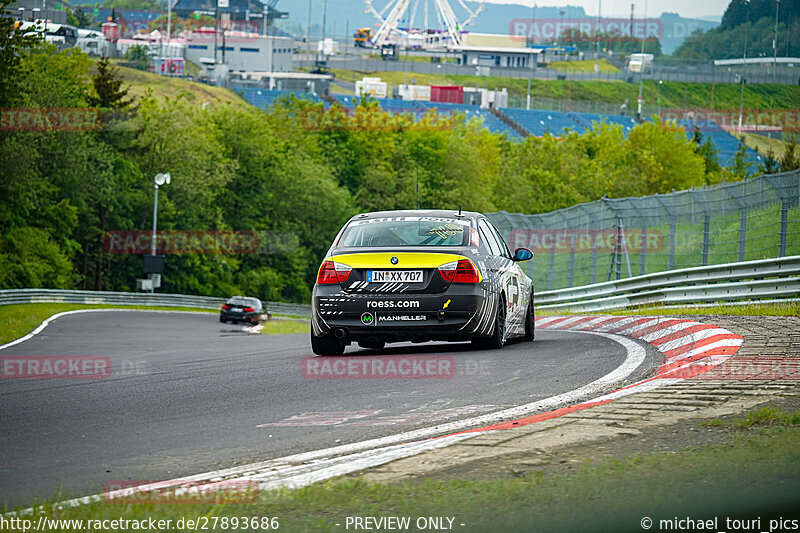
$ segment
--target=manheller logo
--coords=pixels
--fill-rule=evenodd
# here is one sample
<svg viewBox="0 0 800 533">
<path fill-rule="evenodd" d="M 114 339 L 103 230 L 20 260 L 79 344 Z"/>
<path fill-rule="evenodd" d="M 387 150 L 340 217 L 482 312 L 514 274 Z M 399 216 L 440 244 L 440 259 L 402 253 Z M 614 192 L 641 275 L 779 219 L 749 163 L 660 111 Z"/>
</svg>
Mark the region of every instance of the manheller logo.
<svg viewBox="0 0 800 533">
<path fill-rule="evenodd" d="M 361 320 L 364 325 L 372 325 L 374 322 L 374 317 L 372 313 L 366 312 L 361 315 Z"/>
</svg>

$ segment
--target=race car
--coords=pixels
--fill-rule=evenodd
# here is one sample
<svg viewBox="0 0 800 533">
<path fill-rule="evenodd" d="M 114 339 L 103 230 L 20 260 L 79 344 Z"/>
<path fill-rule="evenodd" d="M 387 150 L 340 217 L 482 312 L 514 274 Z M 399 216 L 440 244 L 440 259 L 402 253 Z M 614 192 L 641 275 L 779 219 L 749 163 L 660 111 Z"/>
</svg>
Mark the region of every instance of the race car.
<svg viewBox="0 0 800 533">
<path fill-rule="evenodd" d="M 341 355 L 349 344 L 356 343 L 363 348 L 382 350 L 389 342 L 468 341 L 485 348 L 500 348 L 511 338 L 534 339 L 533 282 L 518 265 L 533 258 L 531 250 L 520 248 L 512 255 L 499 232 L 485 216 L 477 212 L 433 210 L 365 212 L 351 218 L 340 231 L 320 266 L 312 297 L 311 344 L 316 355 Z"/>
<path fill-rule="evenodd" d="M 238 296 L 233 296 L 222 305 L 220 311 L 219 321 L 223 323 L 229 322 L 234 323 L 243 322 L 257 325 L 264 312 L 262 302 L 257 298 Z"/>
</svg>

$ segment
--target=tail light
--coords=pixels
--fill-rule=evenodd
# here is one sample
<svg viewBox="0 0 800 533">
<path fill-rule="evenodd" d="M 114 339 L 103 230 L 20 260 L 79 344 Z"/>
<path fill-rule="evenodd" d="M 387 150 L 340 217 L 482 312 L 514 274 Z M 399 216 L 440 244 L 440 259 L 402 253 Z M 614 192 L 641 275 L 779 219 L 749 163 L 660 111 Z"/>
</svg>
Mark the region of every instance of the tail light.
<svg viewBox="0 0 800 533">
<path fill-rule="evenodd" d="M 324 261 L 319 271 L 317 281 L 318 284 L 344 283 L 348 278 L 352 270 L 349 266 L 333 261 Z"/>
<path fill-rule="evenodd" d="M 242 310 L 245 312 L 253 312 L 256 310 L 252 307 L 246 307 Z"/>
<path fill-rule="evenodd" d="M 221 308 L 223 310 L 229 310 L 230 308 L 230 306 L 226 304 L 223 304 Z"/>
<path fill-rule="evenodd" d="M 438 269 L 442 278 L 447 282 L 460 283 L 479 283 L 480 277 L 474 264 L 470 261 L 466 259 L 461 260 L 441 265 Z"/>
</svg>

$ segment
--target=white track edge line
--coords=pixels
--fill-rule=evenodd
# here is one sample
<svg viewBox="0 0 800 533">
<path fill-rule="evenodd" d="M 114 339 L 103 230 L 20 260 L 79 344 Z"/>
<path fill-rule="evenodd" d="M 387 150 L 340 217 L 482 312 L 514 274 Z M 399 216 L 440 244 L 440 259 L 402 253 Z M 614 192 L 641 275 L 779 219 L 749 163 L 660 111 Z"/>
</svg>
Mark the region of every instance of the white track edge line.
<svg viewBox="0 0 800 533">
<path fill-rule="evenodd" d="M 51 323 L 57 319 L 65 316 L 84 313 L 116 311 L 135 312 L 166 313 L 203 314 L 201 315 L 213 314 L 213 312 L 190 311 L 176 310 L 167 310 L 129 309 L 121 308 L 100 308 L 98 309 L 83 309 L 67 311 L 54 314 L 46 319 L 32 331 L 26 335 L 8 343 L 0 345 L 0 350 L 8 348 L 28 340 L 32 338 L 42 331 Z"/>
</svg>

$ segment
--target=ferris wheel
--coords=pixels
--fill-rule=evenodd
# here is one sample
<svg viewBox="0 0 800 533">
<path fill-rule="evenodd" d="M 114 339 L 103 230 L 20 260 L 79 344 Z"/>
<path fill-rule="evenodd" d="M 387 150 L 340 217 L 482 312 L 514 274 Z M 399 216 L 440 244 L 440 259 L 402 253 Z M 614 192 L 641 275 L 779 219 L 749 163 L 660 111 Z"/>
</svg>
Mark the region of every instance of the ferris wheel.
<svg viewBox="0 0 800 533">
<path fill-rule="evenodd" d="M 469 7 L 464 0 L 457 0 L 458 6 L 454 9 L 448 0 L 364 0 L 367 7 L 367 12 L 371 12 L 378 20 L 380 25 L 373 38 L 373 42 L 376 46 L 380 46 L 392 39 L 398 37 L 403 38 L 408 36 L 410 32 L 419 27 L 424 31 L 436 29 L 445 34 L 451 44 L 461 45 L 461 32 L 484 10 L 486 0 L 479 1 L 477 7 Z"/>
</svg>

